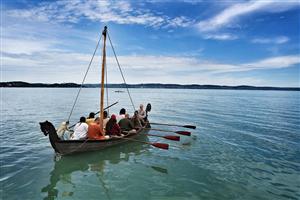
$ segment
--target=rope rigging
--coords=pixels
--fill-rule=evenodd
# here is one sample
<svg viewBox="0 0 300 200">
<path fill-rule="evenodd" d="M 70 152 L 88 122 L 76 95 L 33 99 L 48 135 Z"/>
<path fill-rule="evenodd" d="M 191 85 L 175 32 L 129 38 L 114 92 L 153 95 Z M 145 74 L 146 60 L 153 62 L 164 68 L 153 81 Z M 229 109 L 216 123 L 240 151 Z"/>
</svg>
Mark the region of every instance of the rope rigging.
<svg viewBox="0 0 300 200">
<path fill-rule="evenodd" d="M 107 35 L 111 46 L 116 60 L 118 67 L 122 77 L 124 83 L 129 97 L 134 111 L 136 110 L 134 104 L 130 93 L 129 90 L 128 86 L 125 79 L 121 68 L 117 57 L 113 46 L 111 41 L 109 33 L 107 31 Z"/>
<path fill-rule="evenodd" d="M 92 63 L 98 48 L 103 35 L 102 33 L 98 41 L 95 49 L 92 56 L 86 71 L 83 79 L 81 83 L 80 87 L 78 91 L 74 102 L 67 121 L 69 121 L 71 117 L 78 99 L 84 83 L 91 66 Z M 111 48 L 112 48 L 115 59 L 123 80 L 125 86 L 130 100 L 132 106 L 134 111 L 135 111 L 135 108 L 131 95 L 127 84 L 122 70 L 118 59 L 113 45 L 108 32 L 107 30 L 107 34 L 110 44 Z M 106 62 L 104 63 L 105 69 L 105 75 L 106 89 L 106 93 L 107 107 L 109 105 L 108 86 L 108 80 L 107 71 Z M 108 112 L 109 114 L 109 109 Z"/>
<path fill-rule="evenodd" d="M 102 37 L 102 33 L 98 41 L 95 49 L 91 59 L 88 66 L 83 79 L 81 85 L 79 89 L 76 97 L 71 110 L 67 121 L 71 120 L 70 119 L 76 104 L 80 93 L 86 78 L 89 70 L 93 61 L 94 58 L 100 42 Z"/>
</svg>

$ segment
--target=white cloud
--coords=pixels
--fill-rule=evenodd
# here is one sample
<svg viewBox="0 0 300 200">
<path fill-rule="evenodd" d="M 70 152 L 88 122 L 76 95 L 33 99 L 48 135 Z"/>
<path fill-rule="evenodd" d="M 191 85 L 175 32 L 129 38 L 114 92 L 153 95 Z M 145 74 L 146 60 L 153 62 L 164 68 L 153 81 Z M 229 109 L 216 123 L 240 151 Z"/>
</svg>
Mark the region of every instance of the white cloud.
<svg viewBox="0 0 300 200">
<path fill-rule="evenodd" d="M 35 53 L 48 50 L 55 42 L 53 41 L 46 41 L 42 42 L 37 40 L 30 40 L 20 39 L 4 38 L 2 45 L 1 52 L 5 53 L 14 54 L 30 54 L 28 55 Z"/>
<path fill-rule="evenodd" d="M 286 56 L 282 56 L 267 58 L 256 62 L 243 64 L 243 67 L 245 67 L 245 70 L 264 69 L 269 69 L 284 68 L 293 66 L 300 63 L 300 55 L 290 55 Z"/>
<path fill-rule="evenodd" d="M 215 82 L 221 82 L 226 75 L 226 80 L 233 80 L 230 74 L 234 72 L 244 72 L 254 70 L 262 70 L 284 68 L 295 66 L 300 64 L 300 55 L 292 55 L 271 57 L 251 62 L 235 64 L 219 62 L 192 57 L 176 56 L 133 55 L 118 56 L 121 65 L 124 70 L 127 79 L 129 83 L 151 82 L 188 83 L 188 82 L 213 84 L 213 82 L 208 79 L 212 78 Z M 66 52 L 44 51 L 40 52 L 36 52 L 31 55 L 21 54 L 3 54 L 2 59 L 2 68 L 4 77 L 8 80 L 19 80 L 18 76 L 24 77 L 20 80 L 26 80 L 26 78 L 33 80 L 38 80 L 42 76 L 46 82 L 80 82 L 85 69 L 90 59 L 91 55 L 87 54 Z M 114 57 L 108 56 L 107 61 L 107 65 L 109 68 L 109 81 L 120 83 L 121 80 Z M 87 82 L 98 82 L 99 76 L 99 66 L 95 66 L 101 61 L 98 56 L 89 74 Z M 17 70 L 19 73 L 9 72 L 12 70 Z M 204 80 L 209 80 L 206 83 Z"/>
<path fill-rule="evenodd" d="M 205 39 L 223 40 L 234 40 L 239 38 L 235 35 L 230 34 L 226 33 L 215 34 L 209 33 L 211 34 L 203 34 L 202 38 L 203 37 Z"/>
<path fill-rule="evenodd" d="M 287 43 L 289 40 L 289 38 L 285 36 L 278 36 L 280 37 L 270 38 L 255 38 L 252 40 L 251 41 L 252 43 L 267 44 L 273 43 L 276 44 L 280 44 Z"/>
<path fill-rule="evenodd" d="M 96 0 L 71 0 L 73 1 L 63 0 L 64 1 L 39 3 L 39 6 L 28 9 L 16 9 L 7 11 L 8 15 L 13 17 L 24 18 L 35 20 L 53 22 L 63 22 L 76 23 L 80 20 L 85 18 L 94 21 L 100 21 L 104 23 L 111 22 L 119 24 L 136 24 L 155 27 L 186 27 L 193 23 L 193 20 L 183 16 L 172 18 L 162 14 L 158 14 L 150 10 L 132 6 L 130 1 L 120 1 Z"/>
<path fill-rule="evenodd" d="M 267 0 L 257 1 L 251 0 L 253 1 L 248 1 L 231 5 L 219 13 L 212 17 L 208 19 L 201 21 L 197 24 L 197 26 L 201 32 L 204 32 L 215 31 L 221 28 L 232 25 L 232 23 L 237 21 L 240 18 L 244 16 L 249 15 L 255 12 L 263 12 L 261 11 L 270 12 L 282 12 L 286 10 L 291 9 L 300 5 L 300 2 L 297 0 L 293 1 L 293 0 L 284 2 L 276 0 Z"/>
</svg>

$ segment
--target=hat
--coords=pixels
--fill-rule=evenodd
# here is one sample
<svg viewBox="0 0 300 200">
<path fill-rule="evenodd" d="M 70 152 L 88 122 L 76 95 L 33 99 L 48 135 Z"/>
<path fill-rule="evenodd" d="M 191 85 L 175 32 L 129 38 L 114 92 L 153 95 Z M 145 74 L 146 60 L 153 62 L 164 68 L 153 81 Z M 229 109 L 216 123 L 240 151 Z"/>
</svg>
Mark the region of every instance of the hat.
<svg viewBox="0 0 300 200">
<path fill-rule="evenodd" d="M 111 117 L 111 119 L 116 119 L 116 115 L 112 114 Z"/>
</svg>

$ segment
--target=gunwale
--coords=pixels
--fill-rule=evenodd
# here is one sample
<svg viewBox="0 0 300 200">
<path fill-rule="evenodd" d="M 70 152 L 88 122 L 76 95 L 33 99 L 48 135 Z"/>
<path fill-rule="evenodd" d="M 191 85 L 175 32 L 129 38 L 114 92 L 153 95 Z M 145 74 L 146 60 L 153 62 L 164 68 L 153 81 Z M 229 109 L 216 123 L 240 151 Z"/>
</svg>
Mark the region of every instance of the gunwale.
<svg viewBox="0 0 300 200">
<path fill-rule="evenodd" d="M 143 127 L 135 133 L 133 134 L 125 135 L 124 137 L 120 138 L 111 138 L 104 140 L 88 140 L 90 139 L 82 140 L 58 140 L 54 142 L 55 148 L 58 151 L 56 152 L 63 155 L 70 154 L 81 153 L 86 152 L 97 151 L 101 150 L 118 145 L 119 144 L 129 142 L 133 142 L 125 138 L 131 139 L 144 135 L 145 137 L 145 135 L 149 130 Z"/>
</svg>

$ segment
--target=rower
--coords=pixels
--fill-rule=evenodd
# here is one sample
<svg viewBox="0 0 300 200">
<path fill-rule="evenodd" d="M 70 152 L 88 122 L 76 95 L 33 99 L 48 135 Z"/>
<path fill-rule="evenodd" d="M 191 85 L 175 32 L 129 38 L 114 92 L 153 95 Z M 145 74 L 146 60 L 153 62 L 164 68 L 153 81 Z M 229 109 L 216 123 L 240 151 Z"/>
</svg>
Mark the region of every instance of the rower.
<svg viewBox="0 0 300 200">
<path fill-rule="evenodd" d="M 88 115 L 90 116 L 86 119 L 86 122 L 88 125 L 93 122 L 95 121 L 95 114 L 96 113 L 92 112 Z"/>
<path fill-rule="evenodd" d="M 109 120 L 106 125 L 106 135 L 113 136 L 121 136 L 121 133 L 120 128 L 117 122 L 116 118 L 117 117 L 113 114 Z"/>
<path fill-rule="evenodd" d="M 143 104 L 140 104 L 140 109 L 139 107 L 138 113 L 140 117 L 140 118 L 145 119 L 146 117 L 146 112 L 145 112 Z"/>
<path fill-rule="evenodd" d="M 136 129 L 135 131 L 134 126 L 132 122 L 129 118 L 129 114 L 125 114 L 125 118 L 121 119 L 118 124 L 119 124 L 120 127 L 122 132 L 127 133 L 132 133 L 136 132 Z"/>
<path fill-rule="evenodd" d="M 125 118 L 126 111 L 125 108 L 122 108 L 120 111 L 118 116 L 117 117 L 117 121 L 118 123 L 121 119 Z"/>
<path fill-rule="evenodd" d="M 109 120 L 108 114 L 107 111 L 104 111 L 103 114 L 103 128 L 106 129 L 106 125 Z"/>
<path fill-rule="evenodd" d="M 133 122 L 133 127 L 136 129 L 140 129 L 145 123 L 143 119 L 139 117 L 138 112 L 139 111 L 135 111 L 134 114 L 135 115 L 131 118 L 132 124 Z"/>
<path fill-rule="evenodd" d="M 80 120 L 80 122 L 76 124 L 74 128 L 74 132 L 70 139 L 73 140 L 82 140 L 86 139 L 88 128 L 88 126 L 86 122 L 86 118 L 85 117 L 81 117 Z"/>
<path fill-rule="evenodd" d="M 93 121 L 95 122 L 91 122 L 88 127 L 88 139 L 96 140 L 101 139 L 99 140 L 104 139 L 105 139 L 104 135 L 101 130 L 102 130 L 100 126 L 100 118 L 98 117 Z"/>
</svg>

